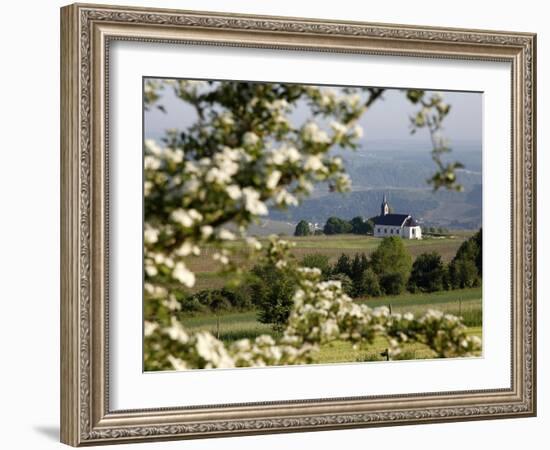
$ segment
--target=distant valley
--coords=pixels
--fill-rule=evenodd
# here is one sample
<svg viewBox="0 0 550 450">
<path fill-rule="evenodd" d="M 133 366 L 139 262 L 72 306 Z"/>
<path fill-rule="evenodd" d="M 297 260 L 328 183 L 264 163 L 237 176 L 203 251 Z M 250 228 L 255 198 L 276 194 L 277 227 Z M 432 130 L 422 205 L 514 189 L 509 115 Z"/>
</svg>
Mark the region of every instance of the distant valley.
<svg viewBox="0 0 550 450">
<path fill-rule="evenodd" d="M 322 224 L 331 216 L 336 216 L 346 219 L 350 219 L 356 216 L 371 217 L 379 214 L 380 201 L 385 193 L 394 212 L 411 214 L 419 220 L 423 226 L 434 226 L 455 229 L 476 229 L 481 226 L 482 216 L 482 159 L 479 144 L 466 141 L 453 144 L 453 150 L 448 156 L 449 160 L 461 162 L 465 167 L 457 173 L 459 182 L 464 186 L 464 192 L 458 192 L 442 190 L 435 193 L 425 181 L 435 172 L 435 165 L 431 159 L 430 150 L 416 143 L 412 144 L 408 141 L 398 141 L 370 142 L 366 141 L 360 150 L 339 152 L 344 160 L 346 169 L 352 180 L 352 192 L 342 194 L 329 192 L 327 186 L 319 185 L 311 196 L 300 205 L 284 211 L 270 209 L 269 221 L 273 224 L 279 222 L 289 226 L 296 223 L 301 219 Z"/>
</svg>

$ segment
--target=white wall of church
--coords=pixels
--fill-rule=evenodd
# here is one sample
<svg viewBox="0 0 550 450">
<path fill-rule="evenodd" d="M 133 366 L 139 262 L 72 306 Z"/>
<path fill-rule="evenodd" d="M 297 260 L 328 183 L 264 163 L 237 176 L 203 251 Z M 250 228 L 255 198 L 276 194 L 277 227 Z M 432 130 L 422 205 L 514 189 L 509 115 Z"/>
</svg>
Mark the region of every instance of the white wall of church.
<svg viewBox="0 0 550 450">
<path fill-rule="evenodd" d="M 384 225 L 375 225 L 374 230 L 374 237 L 381 237 L 400 236 L 405 239 L 421 239 L 422 237 L 421 227 L 418 226 L 414 227 L 404 227 Z"/>
<path fill-rule="evenodd" d="M 421 227 L 417 226 L 413 227 L 404 227 L 403 229 L 402 236 L 407 239 L 420 239 L 422 238 Z"/>
</svg>

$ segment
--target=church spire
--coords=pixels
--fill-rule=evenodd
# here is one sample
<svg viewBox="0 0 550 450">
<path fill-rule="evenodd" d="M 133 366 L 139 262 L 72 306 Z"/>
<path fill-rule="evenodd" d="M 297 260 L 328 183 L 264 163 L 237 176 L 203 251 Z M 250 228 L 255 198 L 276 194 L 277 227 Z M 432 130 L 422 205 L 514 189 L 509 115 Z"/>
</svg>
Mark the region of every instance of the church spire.
<svg viewBox="0 0 550 450">
<path fill-rule="evenodd" d="M 385 216 L 385 215 L 389 214 L 390 211 L 389 206 L 387 202 L 386 194 L 384 192 L 383 201 L 381 205 L 381 216 Z"/>
</svg>

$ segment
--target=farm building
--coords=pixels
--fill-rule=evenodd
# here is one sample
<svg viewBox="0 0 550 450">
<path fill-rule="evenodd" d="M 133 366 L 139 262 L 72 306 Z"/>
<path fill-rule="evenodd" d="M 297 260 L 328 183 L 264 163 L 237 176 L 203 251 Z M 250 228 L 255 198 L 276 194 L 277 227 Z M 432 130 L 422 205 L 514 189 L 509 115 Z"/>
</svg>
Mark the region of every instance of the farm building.
<svg viewBox="0 0 550 450">
<path fill-rule="evenodd" d="M 373 219 L 374 227 L 374 236 L 378 237 L 399 236 L 405 239 L 422 239 L 422 234 L 421 227 L 413 217 L 409 214 L 400 214 L 390 213 L 390 208 L 385 195 L 384 196 L 381 206 L 381 214 Z"/>
</svg>

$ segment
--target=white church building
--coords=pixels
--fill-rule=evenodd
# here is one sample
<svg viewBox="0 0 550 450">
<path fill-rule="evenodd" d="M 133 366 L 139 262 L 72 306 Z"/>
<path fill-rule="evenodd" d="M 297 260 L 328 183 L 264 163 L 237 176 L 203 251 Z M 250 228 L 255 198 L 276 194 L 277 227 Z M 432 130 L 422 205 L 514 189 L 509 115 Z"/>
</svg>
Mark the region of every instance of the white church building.
<svg viewBox="0 0 550 450">
<path fill-rule="evenodd" d="M 405 239 L 422 239 L 422 233 L 421 228 L 413 217 L 409 214 L 398 214 L 390 213 L 390 208 L 385 195 L 384 196 L 381 206 L 381 214 L 378 216 L 373 218 L 374 226 L 374 237 L 382 237 L 399 236 Z"/>
</svg>

